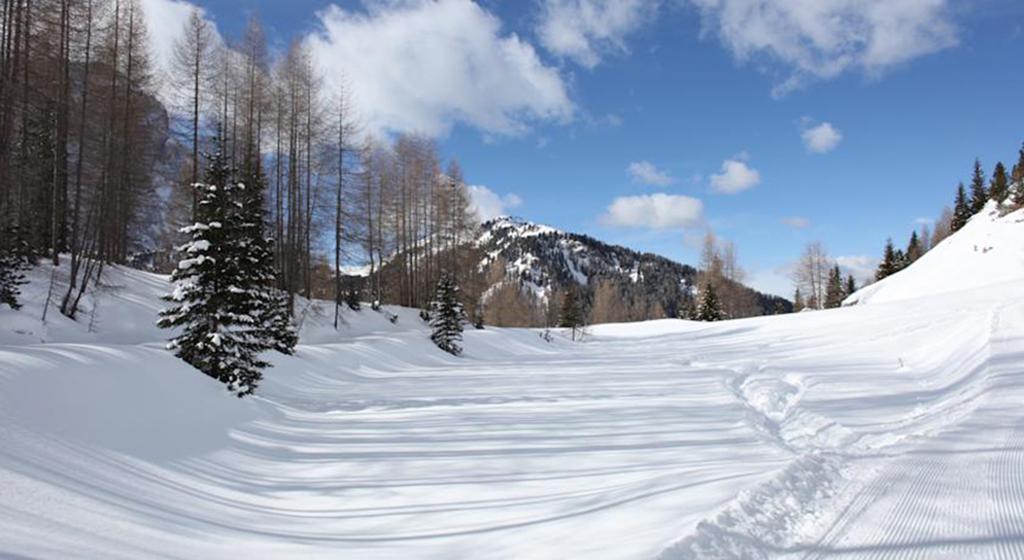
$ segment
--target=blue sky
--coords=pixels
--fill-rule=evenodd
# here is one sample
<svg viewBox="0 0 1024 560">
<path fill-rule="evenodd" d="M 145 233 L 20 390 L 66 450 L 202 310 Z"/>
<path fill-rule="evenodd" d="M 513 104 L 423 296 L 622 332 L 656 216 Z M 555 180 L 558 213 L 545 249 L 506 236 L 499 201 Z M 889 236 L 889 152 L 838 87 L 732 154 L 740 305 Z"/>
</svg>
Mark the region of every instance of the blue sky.
<svg viewBox="0 0 1024 560">
<path fill-rule="evenodd" d="M 336 2 L 313 0 L 198 0 L 226 38 L 238 36 L 247 11 L 258 13 L 278 48 L 294 38 L 306 39 L 329 77 L 344 70 L 370 128 L 384 133 L 414 129 L 437 137 L 444 155 L 457 157 L 491 212 L 506 211 L 533 220 L 692 263 L 696 260 L 695 241 L 709 228 L 735 243 L 754 286 L 785 295 L 791 291 L 785 270 L 808 241 L 821 240 L 832 255 L 852 264 L 875 258 L 889 235 L 903 242 L 920 219 L 934 218 L 951 199 L 957 181 L 967 179 L 975 156 L 990 170 L 997 158 L 1012 164 L 1024 135 L 1024 4 L 1018 0 L 820 0 L 811 12 L 798 0 L 494 0 L 471 4 L 467 0 Z M 155 12 L 177 0 L 146 0 Z"/>
</svg>

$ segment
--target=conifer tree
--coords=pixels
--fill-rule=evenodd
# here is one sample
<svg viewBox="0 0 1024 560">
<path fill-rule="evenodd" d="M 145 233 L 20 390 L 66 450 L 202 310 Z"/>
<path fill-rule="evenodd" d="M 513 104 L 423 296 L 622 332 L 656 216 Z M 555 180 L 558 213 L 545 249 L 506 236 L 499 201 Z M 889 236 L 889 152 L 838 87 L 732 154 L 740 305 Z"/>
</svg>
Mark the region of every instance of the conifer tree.
<svg viewBox="0 0 1024 560">
<path fill-rule="evenodd" d="M 247 253 L 239 242 L 244 239 L 237 185 L 232 184 L 230 171 L 222 154 L 211 156 L 204 183 L 195 184 L 200 196 L 195 223 L 180 230 L 191 238 L 180 250 L 184 256 L 171 276 L 175 286 L 173 292 L 163 299 L 173 303 L 172 307 L 161 312 L 160 327 L 181 329 L 168 345 L 177 356 L 206 374 L 226 384 L 229 390 L 241 397 L 253 393 L 262 377 L 261 370 L 270 364 L 260 359 L 262 329 L 257 311 L 247 307 L 248 296 L 242 286 L 248 271 Z"/>
<path fill-rule="evenodd" d="M 916 231 L 913 231 L 906 251 L 906 264 L 911 264 L 921 257 L 924 252 L 920 240 Z"/>
<path fill-rule="evenodd" d="M 990 184 L 989 190 L 990 198 L 1001 205 L 1009 197 L 1009 181 L 1005 167 L 1002 162 L 997 162 L 993 174 Z"/>
<path fill-rule="evenodd" d="M 559 318 L 559 327 L 571 329 L 572 339 L 576 340 L 577 330 L 583 325 L 582 308 L 579 291 L 575 285 L 571 285 L 564 295 L 562 302 L 562 306 Z"/>
<path fill-rule="evenodd" d="M 26 283 L 24 272 L 35 260 L 28 243 L 15 226 L 8 226 L 0 230 L 0 305 L 6 305 L 15 310 L 20 309 L 21 305 L 19 301 L 20 293 L 20 286 Z"/>
<path fill-rule="evenodd" d="M 882 262 L 879 265 L 876 271 L 875 278 L 879 281 L 897 272 L 898 268 L 898 258 L 891 239 L 887 239 Z"/>
<path fill-rule="evenodd" d="M 694 319 L 698 321 L 711 322 L 719 321 L 725 319 L 725 315 L 721 308 L 721 304 L 713 283 L 708 282 L 701 291 L 700 298 Z"/>
<path fill-rule="evenodd" d="M 444 272 L 438 282 L 434 299 L 431 305 L 430 325 L 432 329 L 431 340 L 442 350 L 456 356 L 461 356 L 463 349 L 461 344 L 462 340 L 463 326 L 466 321 L 466 314 L 462 304 L 459 299 L 459 288 L 448 274 Z"/>
<path fill-rule="evenodd" d="M 826 288 L 826 296 L 825 307 L 831 309 L 840 307 L 845 296 L 843 282 L 841 272 L 837 264 L 830 270 Z"/>
<path fill-rule="evenodd" d="M 1012 190 L 1011 195 L 1012 201 L 1015 206 L 1024 206 L 1024 144 L 1019 151 L 1019 157 L 1018 161 L 1014 166 L 1011 175 Z"/>
<path fill-rule="evenodd" d="M 802 311 L 806 306 L 803 296 L 799 287 L 797 287 L 795 291 L 793 308 L 795 312 Z"/>
<path fill-rule="evenodd" d="M 238 313 L 255 317 L 260 330 L 258 341 L 262 350 L 274 350 L 286 355 L 293 355 L 298 338 L 288 307 L 288 295 L 275 287 L 276 276 L 274 267 L 273 240 L 266 235 L 266 224 L 264 206 L 266 187 L 266 178 L 259 169 L 252 169 L 247 173 L 246 182 L 237 185 L 238 198 L 236 205 L 238 228 L 233 230 L 239 236 L 235 244 L 241 252 L 241 275 L 236 287 L 241 289 Z"/>
<path fill-rule="evenodd" d="M 972 215 L 979 213 L 984 207 L 989 198 L 989 194 L 985 186 L 985 179 L 983 170 L 980 161 L 976 159 L 971 183 L 971 199 L 970 204 Z"/>
<path fill-rule="evenodd" d="M 972 215 L 971 206 L 968 202 L 963 182 L 958 185 L 952 220 L 950 223 L 950 228 L 952 232 L 959 231 L 968 221 Z"/>
<path fill-rule="evenodd" d="M 848 297 L 853 294 L 857 291 L 856 281 L 853 275 L 849 274 L 846 280 L 845 291 L 845 296 Z"/>
</svg>

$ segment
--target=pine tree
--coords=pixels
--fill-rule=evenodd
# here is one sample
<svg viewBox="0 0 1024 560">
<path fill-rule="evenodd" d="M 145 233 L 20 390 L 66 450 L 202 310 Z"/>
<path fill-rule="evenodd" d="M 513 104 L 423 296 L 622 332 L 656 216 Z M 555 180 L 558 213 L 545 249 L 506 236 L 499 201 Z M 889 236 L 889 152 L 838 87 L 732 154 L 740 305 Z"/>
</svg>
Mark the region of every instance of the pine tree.
<svg viewBox="0 0 1024 560">
<path fill-rule="evenodd" d="M 985 179 L 983 170 L 980 161 L 976 159 L 971 183 L 971 199 L 970 204 L 972 215 L 979 213 L 982 210 L 989 199 L 989 194 L 985 186 Z"/>
<path fill-rule="evenodd" d="M 431 314 L 430 325 L 432 329 L 431 340 L 442 350 L 456 356 L 462 355 L 462 343 L 463 326 L 466 321 L 466 315 L 462 304 L 459 299 L 459 288 L 449 275 L 445 272 L 437 283 L 435 298 L 431 305 Z"/>
<path fill-rule="evenodd" d="M 717 293 L 713 283 L 707 282 L 701 292 L 700 299 L 694 319 L 698 321 L 711 322 L 719 321 L 725 319 Z"/>
<path fill-rule="evenodd" d="M 990 184 L 989 190 L 990 198 L 1001 205 L 1009 197 L 1009 182 L 1006 169 L 1002 162 L 997 162 L 993 174 Z"/>
<path fill-rule="evenodd" d="M 959 231 L 968 221 L 972 215 L 971 207 L 967 200 L 965 189 L 962 182 L 958 186 L 952 219 L 950 225 L 951 232 Z"/>
<path fill-rule="evenodd" d="M 840 307 L 845 296 L 841 272 L 837 264 L 830 270 L 826 288 L 826 296 L 825 307 L 831 309 Z"/>
<path fill-rule="evenodd" d="M 798 312 L 803 310 L 807 306 L 802 295 L 801 291 L 798 286 L 795 291 L 794 298 L 794 302 L 793 306 L 794 312 Z"/>
<path fill-rule="evenodd" d="M 177 356 L 206 374 L 226 384 L 229 390 L 241 397 L 253 393 L 262 377 L 261 370 L 270 364 L 260 359 L 262 330 L 257 313 L 246 305 L 249 300 L 242 285 L 248 272 L 247 253 L 239 242 L 245 237 L 238 195 L 238 187 L 231 182 L 231 173 L 221 153 L 211 156 L 204 183 L 196 184 L 200 199 L 195 223 L 180 230 L 191 238 L 180 250 L 185 255 L 171 276 L 175 286 L 173 292 L 164 298 L 175 305 L 161 312 L 160 328 L 182 328 L 168 345 Z"/>
<path fill-rule="evenodd" d="M 857 291 L 856 280 L 852 274 L 847 277 L 846 281 L 845 290 L 845 296 L 848 297 L 853 294 Z"/>
<path fill-rule="evenodd" d="M 19 301 L 20 293 L 20 286 L 26 283 L 24 272 L 36 261 L 25 238 L 15 226 L 9 226 L 0 230 L 0 306 L 5 304 L 15 310 L 22 308 Z"/>
<path fill-rule="evenodd" d="M 1019 157 L 1018 161 L 1014 166 L 1011 174 L 1012 190 L 1012 200 L 1015 206 L 1024 206 L 1024 144 L 1019 151 Z"/>
<path fill-rule="evenodd" d="M 572 340 L 576 340 L 577 330 L 583 325 L 582 308 L 579 291 L 575 285 L 571 285 L 564 295 L 562 302 L 562 306 L 559 318 L 559 327 L 571 329 L 572 335 Z"/>
<path fill-rule="evenodd" d="M 264 212 L 264 194 L 266 190 L 266 179 L 260 170 L 254 168 L 247 175 L 245 182 L 237 185 L 238 199 L 235 205 L 238 213 L 237 244 L 241 251 L 241 275 L 235 286 L 244 293 L 240 294 L 238 313 L 257 318 L 260 350 L 273 350 L 286 355 L 293 355 L 298 338 L 288 307 L 287 294 L 275 288 L 276 275 L 274 267 L 273 240 L 266 235 L 266 221 Z"/>
<path fill-rule="evenodd" d="M 888 239 L 885 248 L 882 262 L 879 265 L 876 271 L 875 279 L 879 281 L 893 274 L 898 271 L 898 258 L 891 239 Z"/>
<path fill-rule="evenodd" d="M 906 258 L 907 264 L 911 264 L 921 257 L 924 252 L 920 240 L 916 231 L 913 231 L 906 251 Z"/>
</svg>

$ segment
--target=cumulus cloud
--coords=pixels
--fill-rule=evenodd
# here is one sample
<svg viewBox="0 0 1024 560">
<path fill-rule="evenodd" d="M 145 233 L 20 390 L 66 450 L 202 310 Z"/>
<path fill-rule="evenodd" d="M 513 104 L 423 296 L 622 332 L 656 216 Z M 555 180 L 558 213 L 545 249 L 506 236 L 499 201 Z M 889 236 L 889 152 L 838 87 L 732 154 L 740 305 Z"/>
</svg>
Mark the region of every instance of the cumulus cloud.
<svg viewBox="0 0 1024 560">
<path fill-rule="evenodd" d="M 634 181 L 647 185 L 660 186 L 666 186 L 672 184 L 674 181 L 673 177 L 666 172 L 659 169 L 653 164 L 647 161 L 632 162 L 628 167 L 628 172 Z"/>
<path fill-rule="evenodd" d="M 720 173 L 712 175 L 710 179 L 711 186 L 714 191 L 721 194 L 735 194 L 752 188 L 761 182 L 760 173 L 747 165 L 743 158 L 733 158 L 723 162 Z"/>
<path fill-rule="evenodd" d="M 205 10 L 192 3 L 181 0 L 142 0 L 141 5 L 145 16 L 146 28 L 149 38 L 150 53 L 152 54 L 154 66 L 153 70 L 157 79 L 159 91 L 166 99 L 170 98 L 169 86 L 171 66 L 175 44 L 184 33 L 185 26 L 193 10 L 199 10 L 200 15 L 208 19 Z M 211 23 L 211 28 L 216 35 L 216 26 Z"/>
<path fill-rule="evenodd" d="M 659 4 L 658 0 L 543 0 L 540 17 L 536 32 L 544 48 L 553 54 L 570 59 L 587 68 L 593 68 L 600 63 L 603 55 L 616 52 L 623 53 L 628 52 L 625 42 L 626 37 L 652 18 Z"/>
<path fill-rule="evenodd" d="M 600 219 L 601 223 L 611 226 L 632 228 L 663 229 L 684 228 L 699 225 L 702 219 L 703 204 L 700 200 L 686 196 L 658 193 L 647 195 L 622 197 L 614 199 Z"/>
<path fill-rule="evenodd" d="M 850 70 L 859 70 L 876 77 L 891 67 L 958 45 L 957 28 L 953 21 L 951 0 L 690 0 L 702 13 L 705 34 L 714 34 L 740 62 L 768 60 L 779 63 L 781 70 L 774 94 L 782 95 L 813 80 L 830 79 Z"/>
<path fill-rule="evenodd" d="M 481 221 L 487 221 L 502 216 L 509 215 L 510 211 L 521 206 L 523 201 L 518 195 L 511 193 L 501 196 L 485 186 L 473 185 L 467 187 L 471 198 L 471 208 L 477 215 Z"/>
<path fill-rule="evenodd" d="M 306 39 L 312 55 L 335 90 L 343 78 L 353 96 L 363 122 L 373 131 L 414 131 L 430 135 L 443 135 L 460 122 L 492 135 L 521 134 L 537 121 L 565 122 L 573 116 L 574 108 L 559 70 L 543 64 L 532 45 L 512 33 L 503 33 L 500 20 L 477 3 L 467 0 L 407 0 L 398 2 L 370 2 L 366 12 L 352 11 L 333 5 L 318 13 L 321 28 Z"/>
<path fill-rule="evenodd" d="M 811 221 L 807 218 L 798 216 L 790 216 L 792 217 L 787 217 L 782 220 L 783 224 L 795 229 L 803 229 L 807 228 L 811 225 Z"/>
<path fill-rule="evenodd" d="M 815 126 L 809 121 L 805 121 L 804 128 L 801 134 L 802 139 L 807 150 L 812 153 L 820 154 L 829 152 L 837 148 L 843 139 L 843 134 L 829 122 L 824 122 Z"/>
</svg>

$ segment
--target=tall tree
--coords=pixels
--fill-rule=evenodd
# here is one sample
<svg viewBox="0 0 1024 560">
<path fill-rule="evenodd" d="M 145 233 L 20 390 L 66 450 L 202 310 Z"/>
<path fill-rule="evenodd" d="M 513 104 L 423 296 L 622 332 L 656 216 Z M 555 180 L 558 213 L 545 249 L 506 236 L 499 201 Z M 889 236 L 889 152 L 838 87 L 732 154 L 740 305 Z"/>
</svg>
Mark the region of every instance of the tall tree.
<svg viewBox="0 0 1024 560">
<path fill-rule="evenodd" d="M 989 192 L 991 199 L 1002 205 L 1007 199 L 1009 195 L 1009 179 L 1005 167 L 1001 161 L 996 163 L 989 188 Z"/>
<path fill-rule="evenodd" d="M 573 283 L 563 295 L 562 305 L 559 320 L 559 327 L 562 328 L 570 329 L 572 340 L 575 341 L 577 336 L 577 331 L 583 324 L 583 308 L 580 293 L 577 286 Z"/>
<path fill-rule="evenodd" d="M 845 299 L 845 294 L 841 272 L 838 265 L 830 269 L 827 283 L 826 294 L 825 307 L 830 309 L 841 307 L 843 299 Z"/>
<path fill-rule="evenodd" d="M 215 36 L 212 28 L 198 8 L 192 7 L 183 32 L 175 42 L 172 60 L 172 71 L 173 83 L 182 105 L 188 112 L 190 124 L 189 133 L 191 148 L 191 161 L 190 184 L 196 184 L 199 179 L 200 122 L 203 103 L 212 70 L 210 63 L 215 45 Z M 191 189 L 194 193 L 192 211 L 194 218 L 197 208 L 199 190 Z"/>
<path fill-rule="evenodd" d="M 984 207 L 989 198 L 989 194 L 985 184 L 985 175 L 980 160 L 976 159 L 974 166 L 970 189 L 971 193 L 970 207 L 972 215 L 980 212 Z"/>
<path fill-rule="evenodd" d="M 972 203 L 968 202 L 964 186 L 961 182 L 958 186 L 954 206 L 951 224 L 951 232 L 959 231 L 969 220 L 973 214 Z"/>
<path fill-rule="evenodd" d="M 876 271 L 875 279 L 879 281 L 897 272 L 900 266 L 899 262 L 900 258 L 897 254 L 891 239 L 888 239 L 884 251 L 883 258 Z"/>
<path fill-rule="evenodd" d="M 1017 163 L 1014 166 L 1011 175 L 1012 193 L 1011 191 L 1012 200 L 1015 206 L 1024 206 L 1024 145 L 1021 146 Z"/>
</svg>

